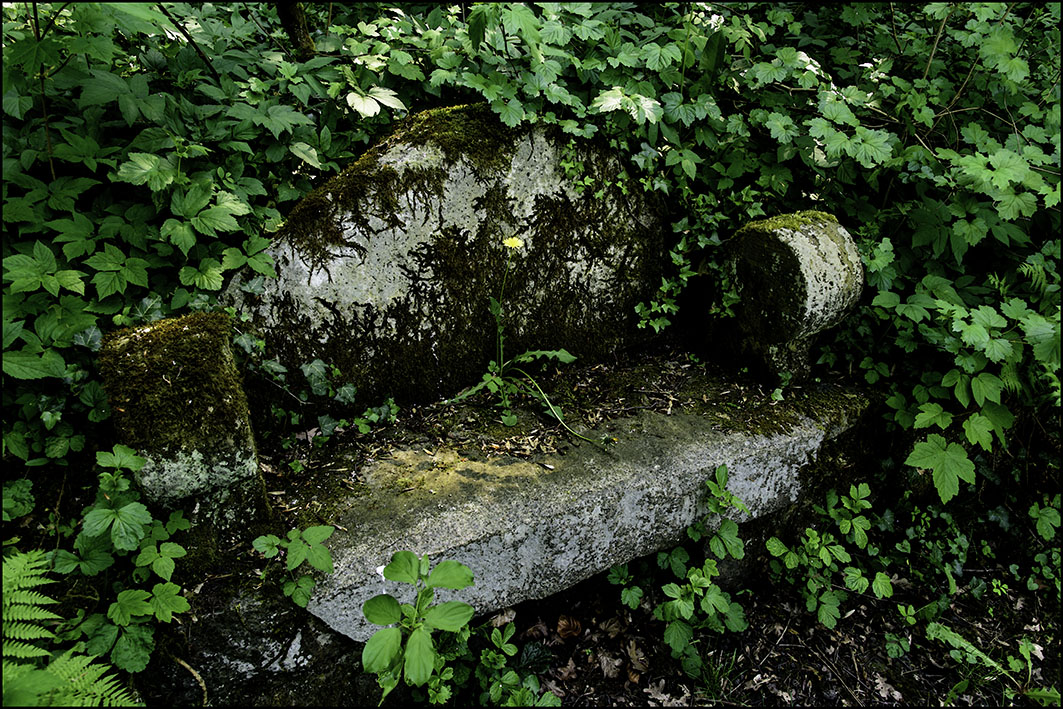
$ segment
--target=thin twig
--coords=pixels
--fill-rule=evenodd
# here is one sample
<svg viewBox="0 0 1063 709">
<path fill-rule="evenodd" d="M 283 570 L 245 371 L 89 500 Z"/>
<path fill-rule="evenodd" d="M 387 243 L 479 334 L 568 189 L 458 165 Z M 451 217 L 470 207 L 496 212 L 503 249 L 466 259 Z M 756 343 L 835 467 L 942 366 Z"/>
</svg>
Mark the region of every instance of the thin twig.
<svg viewBox="0 0 1063 709">
<path fill-rule="evenodd" d="M 957 8 L 953 7 L 945 17 L 943 18 L 937 34 L 926 66 L 922 78 L 925 80 L 927 76 L 935 54 L 939 42 L 944 30 L 945 24 Z"/>
<path fill-rule="evenodd" d="M 204 681 L 198 672 L 183 660 L 169 653 L 168 653 L 173 660 L 191 673 L 201 688 L 203 696 L 201 706 L 208 706 L 208 699 L 207 688 Z"/>
<path fill-rule="evenodd" d="M 220 83 L 221 77 L 199 45 L 191 36 L 187 31 L 169 12 L 160 2 L 157 7 L 170 21 L 192 46 L 215 79 Z"/>
<path fill-rule="evenodd" d="M 43 66 L 38 69 L 38 75 L 42 104 L 48 161 L 51 177 L 54 182 L 57 178 L 54 165 L 52 141 L 50 131 L 50 119 L 44 81 L 44 71 Z M 33 28 L 36 41 L 40 43 L 42 36 L 37 8 L 37 2 L 32 2 L 33 22 Z"/>
</svg>

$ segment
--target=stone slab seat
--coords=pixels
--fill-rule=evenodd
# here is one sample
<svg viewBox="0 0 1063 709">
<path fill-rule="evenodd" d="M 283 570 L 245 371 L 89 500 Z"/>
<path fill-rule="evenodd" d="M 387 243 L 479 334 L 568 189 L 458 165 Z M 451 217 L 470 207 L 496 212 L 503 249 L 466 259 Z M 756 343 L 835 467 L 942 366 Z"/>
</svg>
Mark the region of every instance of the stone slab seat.
<svg viewBox="0 0 1063 709">
<path fill-rule="evenodd" d="M 433 562 L 452 558 L 472 568 L 476 586 L 459 591 L 437 590 L 436 600 L 461 600 L 471 603 L 480 615 L 527 600 L 547 597 L 613 566 L 662 549 L 685 538 L 685 529 L 705 513 L 705 481 L 721 463 L 730 469 L 730 490 L 744 500 L 753 516 L 761 516 L 795 501 L 800 492 L 799 470 L 815 456 L 824 442 L 853 426 L 868 403 L 861 394 L 832 387 L 806 390 L 804 406 L 772 417 L 773 432 L 720 429 L 720 418 L 692 413 L 664 414 L 646 411 L 629 418 L 614 419 L 597 431 L 584 431 L 588 437 L 605 436 L 615 439 L 606 452 L 585 442 L 567 452 L 523 459 L 504 456 L 472 461 L 453 448 L 395 450 L 390 458 L 371 461 L 363 470 L 367 490 L 341 502 L 336 522 L 342 527 L 328 540 L 336 572 L 321 579 L 307 609 L 337 631 L 359 641 L 366 641 L 378 627 L 365 622 L 361 605 L 372 596 L 387 591 L 403 602 L 413 602 L 413 587 L 386 580 L 377 571 L 398 550 L 431 555 Z"/>
</svg>

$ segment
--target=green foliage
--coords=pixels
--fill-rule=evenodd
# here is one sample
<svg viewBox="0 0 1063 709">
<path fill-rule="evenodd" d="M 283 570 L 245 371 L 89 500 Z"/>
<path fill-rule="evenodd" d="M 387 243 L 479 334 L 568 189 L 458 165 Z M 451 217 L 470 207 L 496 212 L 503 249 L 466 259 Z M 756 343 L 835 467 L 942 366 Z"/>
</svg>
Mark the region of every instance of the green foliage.
<svg viewBox="0 0 1063 709">
<path fill-rule="evenodd" d="M 668 582 L 659 589 L 666 599 L 652 610 L 655 618 L 666 623 L 663 639 L 688 675 L 697 679 L 710 671 L 700 651 L 698 634 L 704 630 L 741 632 L 748 627 L 743 607 L 712 579 L 720 575 L 717 559 L 724 560 L 728 556 L 738 559 L 744 558 L 744 541 L 739 538 L 737 524 L 732 520 L 720 517 L 730 508 L 749 514 L 748 510 L 742 501 L 727 490 L 728 470 L 726 465 L 719 465 L 705 484 L 709 492 L 707 506 L 708 514 L 687 530 L 691 540 L 700 541 L 706 534 L 706 529 L 715 517 L 716 531 L 708 540 L 708 548 L 717 558 L 706 558 L 701 565 L 692 564 L 689 552 L 681 546 L 670 551 L 657 553 L 657 563 L 661 569 L 670 571 L 681 583 Z M 611 584 L 622 586 L 621 601 L 633 610 L 639 607 L 645 594 L 625 564 L 612 567 L 607 578 Z"/>
<path fill-rule="evenodd" d="M 533 673 L 522 677 L 519 672 L 508 667 L 508 661 L 518 653 L 517 646 L 509 642 L 515 632 L 514 623 L 507 623 L 504 628 L 492 628 L 489 635 L 490 647 L 482 649 L 475 673 L 483 690 L 479 702 L 485 706 L 561 706 L 560 699 L 550 691 L 542 692 L 537 678 Z"/>
<path fill-rule="evenodd" d="M 415 604 L 401 603 L 389 594 L 378 594 L 363 604 L 363 614 L 368 621 L 376 625 L 390 626 L 377 631 L 366 644 L 362 654 L 364 671 L 377 675 L 377 680 L 383 691 L 380 703 L 402 681 L 413 687 L 427 685 L 434 676 L 438 677 L 431 695 L 433 703 L 443 703 L 451 692 L 444 690 L 446 668 L 442 666 L 431 634 L 437 630 L 453 633 L 465 632 L 474 612 L 472 606 L 455 600 L 433 605 L 435 588 L 462 589 L 474 584 L 472 571 L 464 565 L 447 559 L 431 568 L 428 556 L 419 557 L 411 552 L 401 551 L 393 554 L 390 563 L 381 569 L 383 578 L 413 586 L 416 591 Z"/>
<path fill-rule="evenodd" d="M 826 494 L 826 507 L 815 507 L 823 519 L 833 521 L 845 540 L 840 540 L 831 532 L 808 526 L 800 543 L 790 547 L 774 535 L 766 541 L 766 548 L 775 559 L 771 562 L 773 573 L 785 577 L 799 588 L 806 601 L 807 611 L 816 613 L 818 620 L 828 628 L 834 628 L 841 616 L 840 605 L 847 600 L 849 592 L 864 594 L 869 587 L 877 599 L 890 598 L 893 594 L 892 582 L 885 569 L 889 562 L 879 555 L 879 550 L 870 543 L 868 533 L 872 522 L 862 512 L 871 508 L 869 486 L 865 483 L 850 486 L 849 494 L 839 497 L 833 489 Z M 851 543 L 878 567 L 870 579 L 865 575 L 867 571 L 846 547 L 844 541 Z M 834 583 L 839 576 L 843 586 Z"/>
<path fill-rule="evenodd" d="M 63 620 L 60 616 L 44 607 L 58 602 L 35 589 L 55 581 L 47 576 L 47 560 L 43 552 L 36 550 L 27 553 L 17 552 L 3 559 L 3 706 L 136 706 L 140 705 L 112 674 L 104 675 L 113 669 L 109 665 L 95 662 L 96 657 L 71 648 L 64 651 L 50 651 L 34 641 L 56 640 L 55 633 L 45 627 L 45 623 Z"/>
<path fill-rule="evenodd" d="M 1060 692 L 1054 687 L 1037 687 L 1031 686 L 1034 653 L 1042 660 L 1041 648 L 1025 637 L 1020 639 L 1018 649 L 1021 660 L 1009 654 L 1005 660 L 1007 667 L 995 660 L 950 627 L 941 623 L 933 622 L 928 624 L 926 631 L 928 639 L 941 641 L 952 647 L 948 654 L 955 660 L 973 665 L 980 665 L 990 671 L 993 676 L 1002 676 L 1008 679 L 1012 686 L 1005 689 L 1001 703 L 1005 700 L 1014 701 L 1017 696 L 1024 696 L 1044 706 L 1060 704 Z M 970 682 L 966 679 L 960 681 L 952 690 L 950 698 L 968 689 Z M 1025 666 L 1026 674 L 1024 679 L 1015 675 Z"/>
<path fill-rule="evenodd" d="M 147 462 L 127 446 L 115 445 L 111 451 L 97 451 L 97 465 L 111 471 L 99 473 L 99 485 L 95 502 L 85 509 L 80 532 L 74 540 L 73 550 L 57 549 L 46 554 L 55 572 L 96 577 L 107 572 L 115 596 L 104 612 L 87 613 L 82 609 L 64 635 L 71 639 L 86 637 L 86 646 L 93 655 L 108 654 L 114 666 L 131 673 L 144 671 L 154 648 L 154 622 L 171 623 L 175 615 L 188 611 L 190 606 L 179 585 L 171 581 L 177 560 L 188 553 L 182 545 L 169 540 L 175 533 L 190 528 L 181 511 L 172 512 L 165 523 L 155 519 L 141 502 L 124 471 L 137 471 Z M 151 585 L 150 589 L 135 586 L 148 582 L 153 574 L 162 580 Z M 117 563 L 126 558 L 133 563 Z"/>
<path fill-rule="evenodd" d="M 317 583 L 308 572 L 297 577 L 293 572 L 305 563 L 323 573 L 332 573 L 334 569 L 331 554 L 323 543 L 336 530 L 332 525 L 310 526 L 303 530 L 293 529 L 288 532 L 287 538 L 283 539 L 271 534 L 260 536 L 253 540 L 252 547 L 267 559 L 272 559 L 279 556 L 282 550 L 285 552 L 285 567 L 288 577 L 282 587 L 284 595 L 290 597 L 296 605 L 305 608 Z M 266 574 L 265 569 L 261 574 L 264 579 Z"/>
</svg>

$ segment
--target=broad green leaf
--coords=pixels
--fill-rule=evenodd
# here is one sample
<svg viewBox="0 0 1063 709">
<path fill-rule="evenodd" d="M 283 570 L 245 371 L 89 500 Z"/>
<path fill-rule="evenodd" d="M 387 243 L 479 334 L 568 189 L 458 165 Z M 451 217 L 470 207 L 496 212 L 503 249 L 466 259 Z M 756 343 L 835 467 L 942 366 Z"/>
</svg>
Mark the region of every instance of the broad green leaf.
<svg viewBox="0 0 1063 709">
<path fill-rule="evenodd" d="M 331 555 L 328 549 L 320 544 L 310 544 L 308 548 L 306 559 L 309 564 L 314 568 L 325 573 L 333 573 L 334 569 Z"/>
<path fill-rule="evenodd" d="M 113 522 L 111 528 L 111 538 L 116 549 L 133 551 L 138 548 L 140 540 L 147 534 L 146 526 L 151 524 L 152 516 L 145 506 L 138 502 L 131 502 L 113 511 Z"/>
<path fill-rule="evenodd" d="M 137 624 L 123 628 L 109 657 L 115 666 L 127 672 L 135 673 L 143 671 L 148 665 L 151 654 L 154 649 L 154 627 L 144 624 Z"/>
<path fill-rule="evenodd" d="M 825 591 L 819 598 L 819 604 L 817 610 L 817 616 L 820 622 L 826 627 L 832 629 L 836 627 L 837 622 L 840 618 L 840 602 L 834 591 Z"/>
<path fill-rule="evenodd" d="M 916 444 L 912 452 L 904 463 L 919 468 L 932 470 L 935 486 L 944 504 L 958 493 L 960 478 L 969 483 L 974 483 L 974 464 L 970 461 L 964 448 L 956 443 L 946 443 L 944 438 L 936 434 L 930 434 L 926 440 Z"/>
<path fill-rule="evenodd" d="M 992 437 L 993 425 L 991 420 L 987 417 L 979 413 L 973 413 L 963 422 L 963 426 L 967 440 L 971 443 L 980 445 L 986 451 L 992 451 Z"/>
<path fill-rule="evenodd" d="M 431 607 L 425 615 L 425 622 L 428 627 L 448 631 L 457 631 L 469 623 L 474 613 L 473 607 L 468 604 L 456 601 L 450 601 Z"/>
<path fill-rule="evenodd" d="M 391 561 L 383 570 L 383 574 L 386 579 L 413 585 L 417 583 L 419 576 L 420 560 L 416 555 L 408 551 L 401 551 L 393 554 Z"/>
<path fill-rule="evenodd" d="M 355 92 L 349 92 L 346 97 L 346 101 L 349 107 L 364 117 L 370 117 L 375 115 L 379 112 L 380 104 L 374 99 L 366 95 Z"/>
<path fill-rule="evenodd" d="M 766 541 L 766 547 L 773 556 L 779 557 L 784 555 L 789 551 L 785 544 L 782 543 L 778 538 L 773 536 Z"/>
<path fill-rule="evenodd" d="M 319 160 L 316 149 L 303 142 L 296 142 L 288 146 L 289 150 L 297 157 L 301 159 L 317 169 L 323 169 Z"/>
<path fill-rule="evenodd" d="M 914 428 L 926 428 L 936 424 L 941 429 L 947 429 L 951 423 L 953 418 L 952 414 L 946 411 L 937 403 L 928 402 L 920 406 L 920 413 L 916 415 L 915 419 Z"/>
<path fill-rule="evenodd" d="M 305 543 L 298 539 L 294 539 L 289 541 L 286 559 L 286 568 L 290 571 L 298 567 L 306 558 L 310 548 Z"/>
<path fill-rule="evenodd" d="M 428 682 L 433 670 L 436 656 L 431 637 L 427 629 L 421 627 L 413 630 L 408 638 L 405 649 L 403 668 L 404 679 L 410 686 L 421 686 Z"/>
<path fill-rule="evenodd" d="M 452 560 L 445 560 L 438 563 L 432 570 L 426 582 L 426 586 L 432 588 L 445 588 L 459 590 L 474 585 L 473 572 L 465 565 Z"/>
<path fill-rule="evenodd" d="M 130 589 L 119 592 L 116 600 L 110 606 L 106 616 L 119 626 L 125 626 L 129 624 L 134 616 L 153 615 L 153 609 L 148 600 L 151 595 L 148 591 L 140 589 Z"/>
<path fill-rule="evenodd" d="M 400 622 L 402 615 L 398 601 L 393 597 L 387 594 L 378 594 L 365 602 L 362 608 L 365 618 L 372 623 L 385 626 Z"/>
<path fill-rule="evenodd" d="M 66 369 L 66 364 L 62 356 L 56 350 L 46 349 L 39 355 L 25 350 L 4 352 L 2 363 L 2 368 L 4 373 L 16 379 L 27 380 L 53 377 L 60 378 L 64 376 Z"/>
<path fill-rule="evenodd" d="M 666 628 L 664 634 L 664 641 L 672 650 L 674 656 L 678 656 L 690 643 L 693 637 L 693 629 L 689 624 L 682 620 L 674 620 Z"/>
<path fill-rule="evenodd" d="M 862 593 L 869 587 L 869 582 L 860 569 L 849 566 L 844 568 L 844 580 L 847 588 L 857 593 Z"/>
<path fill-rule="evenodd" d="M 402 635 L 401 629 L 396 627 L 379 630 L 367 641 L 362 653 L 363 668 L 365 672 L 375 674 L 382 673 L 392 666 L 398 658 L 401 649 Z"/>
<path fill-rule="evenodd" d="M 890 598 L 893 594 L 893 588 L 889 577 L 884 572 L 880 571 L 876 573 L 872 586 L 872 589 L 877 598 Z"/>
<path fill-rule="evenodd" d="M 971 389 L 975 401 L 980 407 L 987 401 L 989 401 L 1000 404 L 1000 394 L 1003 387 L 1003 383 L 997 376 L 987 372 L 982 372 L 971 380 Z"/>
<path fill-rule="evenodd" d="M 234 231 L 239 229 L 239 224 L 235 219 L 231 210 L 223 207 L 216 206 L 204 210 L 195 216 L 191 218 L 190 222 L 195 229 L 208 236 L 216 236 L 218 231 Z"/>
</svg>

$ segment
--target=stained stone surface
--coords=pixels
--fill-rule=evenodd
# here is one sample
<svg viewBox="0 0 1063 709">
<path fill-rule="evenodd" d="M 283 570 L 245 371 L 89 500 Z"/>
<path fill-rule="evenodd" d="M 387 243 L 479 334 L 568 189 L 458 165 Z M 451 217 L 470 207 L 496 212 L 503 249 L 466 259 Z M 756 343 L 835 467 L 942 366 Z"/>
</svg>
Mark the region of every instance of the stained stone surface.
<svg viewBox="0 0 1063 709">
<path fill-rule="evenodd" d="M 749 358 L 769 374 L 778 378 L 788 372 L 793 382 L 806 378 L 809 370 L 809 352 L 814 336 L 838 324 L 859 300 L 864 286 L 864 272 L 862 262 L 853 239 L 833 216 L 820 212 L 809 211 L 753 222 L 740 229 L 734 237 L 730 262 L 741 299 L 733 327 L 727 337 L 740 357 Z"/>
<path fill-rule="evenodd" d="M 170 509 L 183 506 L 208 522 L 234 528 L 256 508 L 263 493 L 254 438 L 249 421 L 248 405 L 231 348 L 231 324 L 227 314 L 213 313 L 166 319 L 109 334 L 101 347 L 100 368 L 120 441 L 147 460 L 143 467 L 132 474 L 148 501 Z"/>
<path fill-rule="evenodd" d="M 803 414 L 769 414 L 770 424 L 760 429 L 721 428 L 719 417 L 690 413 L 663 414 L 645 411 L 636 416 L 614 420 L 606 431 L 584 432 L 593 439 L 603 435 L 614 441 L 605 450 L 586 444 L 562 454 L 476 460 L 445 444 L 429 449 L 396 450 L 358 472 L 366 486 L 332 506 L 339 529 L 327 542 L 334 559 L 335 573 L 322 577 L 307 609 L 339 633 L 363 642 L 376 630 L 362 617 L 362 604 L 374 595 L 387 592 L 409 603 L 411 588 L 384 579 L 377 571 L 402 549 L 464 563 L 474 571 L 475 586 L 455 593 L 440 589 L 438 599 L 467 601 L 483 614 L 530 599 L 547 597 L 611 567 L 680 542 L 687 527 L 705 514 L 705 482 L 720 464 L 730 469 L 730 491 L 743 500 L 754 518 L 792 504 L 801 491 L 799 470 L 814 458 L 824 442 L 850 428 L 868 403 L 857 392 L 810 390 Z"/>
<path fill-rule="evenodd" d="M 402 403 L 449 397 L 479 380 L 496 352 L 496 325 L 488 306 L 492 297 L 502 301 L 508 358 L 527 350 L 566 349 L 582 361 L 594 361 L 648 336 L 637 328 L 636 305 L 653 297 L 667 260 L 660 212 L 611 152 L 540 126 L 509 130 L 483 105 L 430 110 L 410 117 L 387 139 L 298 203 L 269 250 L 280 277 L 266 280 L 258 293 L 245 291 L 252 272 L 237 275 L 222 298 L 252 315 L 252 324 L 264 333 L 268 349 L 292 372 L 317 358 L 340 369 L 342 381 L 355 383 L 362 404 L 374 406 L 390 395 Z M 516 236 L 523 244 L 512 251 L 501 242 Z"/>
</svg>

